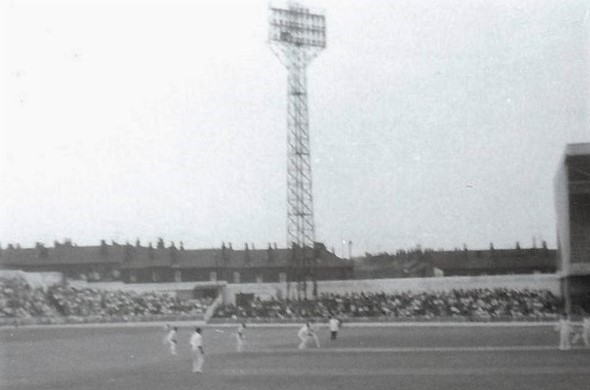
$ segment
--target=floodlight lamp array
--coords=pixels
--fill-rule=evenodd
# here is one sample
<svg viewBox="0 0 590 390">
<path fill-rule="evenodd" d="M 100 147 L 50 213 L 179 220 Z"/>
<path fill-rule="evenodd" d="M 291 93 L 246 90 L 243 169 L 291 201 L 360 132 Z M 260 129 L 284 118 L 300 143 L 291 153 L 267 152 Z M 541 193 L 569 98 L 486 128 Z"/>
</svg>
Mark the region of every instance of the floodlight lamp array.
<svg viewBox="0 0 590 390">
<path fill-rule="evenodd" d="M 295 6 L 290 6 L 287 8 L 270 7 L 269 34 L 269 41 L 282 44 L 293 45 L 300 47 L 321 48 L 326 48 L 326 30 L 325 15 L 318 13 L 312 13 L 306 8 Z"/>
</svg>

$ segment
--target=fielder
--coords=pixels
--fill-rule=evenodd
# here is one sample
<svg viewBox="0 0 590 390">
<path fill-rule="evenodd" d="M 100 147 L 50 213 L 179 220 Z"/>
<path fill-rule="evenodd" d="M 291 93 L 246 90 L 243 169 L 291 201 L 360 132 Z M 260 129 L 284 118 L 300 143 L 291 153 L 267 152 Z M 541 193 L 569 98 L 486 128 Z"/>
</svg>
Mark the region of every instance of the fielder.
<svg viewBox="0 0 590 390">
<path fill-rule="evenodd" d="M 305 322 L 307 323 L 301 327 L 298 333 L 298 336 L 301 341 L 297 349 L 305 349 L 310 339 L 314 340 L 317 348 L 320 348 L 320 345 L 318 337 L 316 333 L 316 329 L 309 322 Z"/>
<path fill-rule="evenodd" d="M 245 323 L 240 323 L 235 334 L 236 336 L 236 342 L 237 352 L 242 352 L 243 348 L 243 344 L 245 339 L 245 335 L 244 332 L 246 328 L 246 327 Z"/>
<path fill-rule="evenodd" d="M 580 333 L 576 333 L 573 338 L 572 340 L 572 344 L 575 344 L 581 339 L 585 347 L 590 347 L 590 317 L 586 316 L 583 320 L 581 326 Z"/>
<path fill-rule="evenodd" d="M 168 332 L 166 335 L 164 339 L 164 343 L 168 345 L 171 354 L 173 355 L 177 355 L 177 332 L 178 328 L 176 327 L 170 327 L 168 328 Z"/>
<path fill-rule="evenodd" d="M 330 339 L 331 341 L 335 341 L 337 338 L 338 331 L 340 326 L 340 324 L 339 320 L 331 316 L 330 317 L 328 323 L 329 329 L 331 334 Z"/>
<path fill-rule="evenodd" d="M 192 335 L 190 339 L 190 343 L 192 358 L 192 373 L 202 373 L 202 366 L 204 362 L 204 352 L 202 344 L 201 328 L 197 327 Z"/>
<path fill-rule="evenodd" d="M 563 314 L 558 324 L 556 325 L 555 330 L 559 332 L 560 337 L 559 350 L 567 350 L 571 349 L 570 336 L 572 331 L 571 324 L 567 315 Z"/>
<path fill-rule="evenodd" d="M 582 328 L 582 338 L 584 342 L 585 347 L 590 348 L 590 315 L 588 315 L 583 319 Z"/>
<path fill-rule="evenodd" d="M 587 315 L 582 322 L 582 340 L 584 340 L 584 344 L 586 348 L 590 348 L 590 315 Z"/>
</svg>

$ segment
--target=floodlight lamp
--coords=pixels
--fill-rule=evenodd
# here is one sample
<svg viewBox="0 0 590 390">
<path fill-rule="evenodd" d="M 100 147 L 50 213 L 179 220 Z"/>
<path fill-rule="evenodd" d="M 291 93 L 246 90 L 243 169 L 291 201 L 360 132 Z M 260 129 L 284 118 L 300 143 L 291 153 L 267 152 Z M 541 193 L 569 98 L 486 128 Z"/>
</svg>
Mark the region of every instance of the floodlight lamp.
<svg viewBox="0 0 590 390">
<path fill-rule="evenodd" d="M 269 42 L 284 45 L 292 45 L 303 48 L 322 49 L 326 47 L 326 35 L 325 14 L 318 12 L 312 12 L 307 8 L 295 4 L 290 4 L 286 6 L 270 6 L 269 31 Z"/>
</svg>

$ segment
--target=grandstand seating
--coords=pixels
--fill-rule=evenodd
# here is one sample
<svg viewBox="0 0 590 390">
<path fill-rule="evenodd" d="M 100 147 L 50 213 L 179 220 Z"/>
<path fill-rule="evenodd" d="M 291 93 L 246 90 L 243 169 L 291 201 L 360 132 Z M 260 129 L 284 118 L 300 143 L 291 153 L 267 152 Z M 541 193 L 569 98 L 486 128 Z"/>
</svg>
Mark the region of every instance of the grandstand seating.
<svg viewBox="0 0 590 390">
<path fill-rule="evenodd" d="M 216 308 L 214 316 L 218 318 L 248 318 L 281 319 L 322 318 L 332 314 L 342 318 L 378 317 L 394 319 L 414 318 L 431 319 L 450 317 L 458 317 L 479 320 L 511 320 L 520 319 L 533 320 L 554 319 L 562 309 L 562 301 L 548 290 L 510 289 L 506 288 L 394 293 L 368 293 L 322 294 L 317 299 L 309 300 L 267 299 L 255 298 L 249 301 L 240 302 L 239 306 L 220 304 L 219 296 L 214 306 L 212 298 L 194 299 L 181 298 L 172 294 L 150 291 L 108 290 L 58 285 L 45 288 L 31 286 L 22 278 L 0 278 L 0 320 L 40 318 L 48 318 L 59 322 L 131 321 L 188 319 L 203 318 L 209 306 L 211 311 Z"/>
<path fill-rule="evenodd" d="M 247 317 L 260 318 L 292 318 L 323 317 L 335 315 L 341 318 L 360 317 L 421 318 L 431 319 L 445 317 L 464 317 L 478 319 L 544 319 L 555 318 L 562 308 L 561 300 L 547 290 L 474 289 L 476 290 L 454 290 L 446 292 L 430 292 L 389 294 L 379 293 L 323 294 L 316 300 L 263 300 L 256 298 L 250 302 L 238 306 L 228 305 L 220 307 L 216 313 L 216 317 L 227 318 Z"/>
<path fill-rule="evenodd" d="M 23 278 L 0 278 L 0 316 L 5 317 L 18 317 L 22 318 L 38 316 L 52 316 L 57 313 L 51 306 L 43 289 L 39 287 L 32 287 Z"/>
<path fill-rule="evenodd" d="M 128 320 L 192 318 L 203 315 L 212 299 L 181 299 L 170 294 L 153 292 L 116 291 L 69 287 L 57 285 L 46 288 L 32 287 L 23 278 L 0 278 L 0 317 L 4 319 L 17 318 L 58 318 L 105 320 L 111 319 Z"/>
</svg>

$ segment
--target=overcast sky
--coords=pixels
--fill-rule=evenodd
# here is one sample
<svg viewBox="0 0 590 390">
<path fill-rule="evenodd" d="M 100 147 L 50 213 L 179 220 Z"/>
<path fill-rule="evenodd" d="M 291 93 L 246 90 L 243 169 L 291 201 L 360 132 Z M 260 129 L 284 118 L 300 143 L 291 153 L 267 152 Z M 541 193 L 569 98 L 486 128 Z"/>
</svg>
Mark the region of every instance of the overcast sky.
<svg viewBox="0 0 590 390">
<path fill-rule="evenodd" d="M 1 99 L 0 244 L 19 243 L 24 247 L 70 238 L 79 245 L 97 245 L 101 239 L 156 241 L 158 236 L 193 248 L 218 247 L 223 240 L 240 248 L 245 241 L 264 248 L 268 242 L 286 243 L 286 71 L 266 43 L 268 9 L 266 0 L 164 1 L 75 1 L 67 2 L 4 1 L 1 7 L 0 95 Z M 590 142 L 590 0 L 509 1 L 505 0 L 320 0 L 306 3 L 327 11 L 328 47 L 308 68 L 316 237 L 341 255 L 348 253 L 341 241 L 352 241 L 354 255 L 416 246 L 451 249 L 455 247 L 487 248 L 492 241 L 497 248 L 532 245 L 533 236 L 555 248 L 554 176 L 567 142 Z"/>
</svg>

